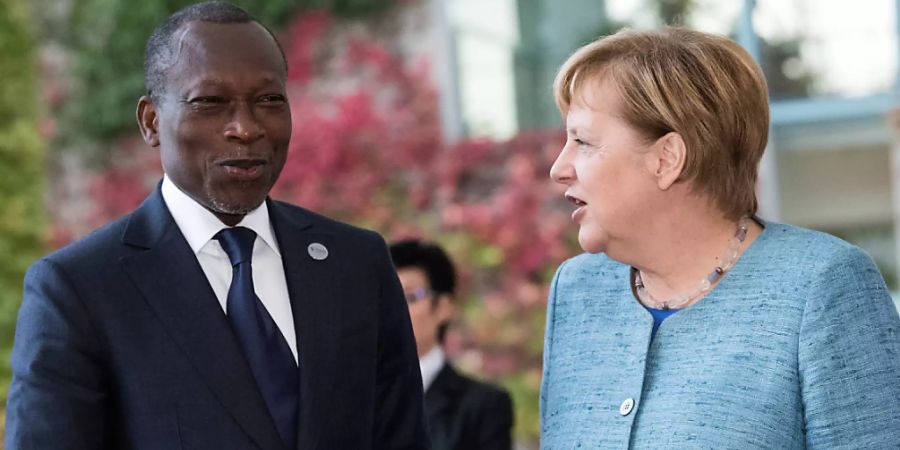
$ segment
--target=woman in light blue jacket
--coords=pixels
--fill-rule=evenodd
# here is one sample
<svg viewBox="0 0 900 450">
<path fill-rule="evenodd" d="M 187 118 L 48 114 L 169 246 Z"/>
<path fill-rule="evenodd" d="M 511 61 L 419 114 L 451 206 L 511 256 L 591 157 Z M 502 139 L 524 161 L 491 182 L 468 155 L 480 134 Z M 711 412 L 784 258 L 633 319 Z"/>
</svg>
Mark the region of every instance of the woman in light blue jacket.
<svg viewBox="0 0 900 450">
<path fill-rule="evenodd" d="M 900 449 L 900 321 L 877 268 L 863 251 L 830 235 L 758 219 L 755 191 L 758 165 L 766 145 L 769 126 L 767 88 L 761 71 L 743 49 L 726 38 L 683 29 L 671 28 L 652 32 L 623 31 L 580 48 L 560 69 L 555 85 L 556 102 L 565 119 L 568 139 L 551 171 L 552 179 L 567 186 L 565 197 L 576 206 L 571 218 L 579 225 L 579 242 L 587 253 L 568 260 L 558 269 L 549 297 L 541 405 L 542 449 Z"/>
</svg>

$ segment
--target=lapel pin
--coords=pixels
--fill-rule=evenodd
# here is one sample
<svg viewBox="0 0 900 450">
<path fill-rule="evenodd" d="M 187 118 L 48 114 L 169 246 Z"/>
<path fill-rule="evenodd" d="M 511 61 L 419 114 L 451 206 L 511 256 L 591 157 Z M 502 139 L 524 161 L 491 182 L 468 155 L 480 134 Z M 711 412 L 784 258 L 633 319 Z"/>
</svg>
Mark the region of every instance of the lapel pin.
<svg viewBox="0 0 900 450">
<path fill-rule="evenodd" d="M 327 258 L 329 254 L 328 249 L 321 243 L 316 242 L 309 245 L 307 250 L 309 255 L 312 259 L 321 261 Z"/>
</svg>

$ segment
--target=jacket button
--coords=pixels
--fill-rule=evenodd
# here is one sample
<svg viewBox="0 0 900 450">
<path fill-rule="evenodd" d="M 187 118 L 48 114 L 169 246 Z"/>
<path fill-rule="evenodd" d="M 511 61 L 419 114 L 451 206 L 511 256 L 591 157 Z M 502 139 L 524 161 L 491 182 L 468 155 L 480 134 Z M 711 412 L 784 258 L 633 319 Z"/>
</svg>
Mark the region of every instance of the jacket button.
<svg viewBox="0 0 900 450">
<path fill-rule="evenodd" d="M 627 416 L 633 410 L 634 404 L 634 400 L 631 398 L 627 398 L 620 404 L 619 411 L 622 416 Z"/>
</svg>

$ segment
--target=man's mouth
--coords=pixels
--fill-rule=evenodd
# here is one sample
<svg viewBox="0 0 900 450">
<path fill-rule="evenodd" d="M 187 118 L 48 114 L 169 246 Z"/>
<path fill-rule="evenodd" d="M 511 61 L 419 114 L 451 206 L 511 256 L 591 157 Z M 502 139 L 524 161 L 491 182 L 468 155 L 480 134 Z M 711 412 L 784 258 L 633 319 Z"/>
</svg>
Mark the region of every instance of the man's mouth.
<svg viewBox="0 0 900 450">
<path fill-rule="evenodd" d="M 266 160 L 262 158 L 230 158 L 217 162 L 218 165 L 229 167 L 235 167 L 243 169 L 248 169 L 257 166 L 266 165 Z"/>
<path fill-rule="evenodd" d="M 219 161 L 216 164 L 223 167 L 226 173 L 231 176 L 242 181 L 250 181 L 256 179 L 262 175 L 264 166 L 267 164 L 267 160 L 260 158 L 231 158 Z"/>
</svg>

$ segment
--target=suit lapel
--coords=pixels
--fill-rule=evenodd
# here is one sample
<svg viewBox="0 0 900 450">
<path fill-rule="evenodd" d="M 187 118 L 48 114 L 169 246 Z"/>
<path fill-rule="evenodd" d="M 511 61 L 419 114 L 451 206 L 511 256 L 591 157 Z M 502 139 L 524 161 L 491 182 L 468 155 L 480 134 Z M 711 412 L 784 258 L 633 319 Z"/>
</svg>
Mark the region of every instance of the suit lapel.
<svg viewBox="0 0 900 450">
<path fill-rule="evenodd" d="M 425 394 L 425 405 L 426 419 L 429 429 L 429 435 L 434 450 L 453 449 L 460 438 L 460 419 L 458 415 L 460 403 L 465 392 L 462 376 L 460 376 L 447 361 Z"/>
<path fill-rule="evenodd" d="M 429 423 L 435 422 L 442 416 L 446 415 L 448 410 L 453 410 L 460 399 L 461 390 L 460 383 L 460 377 L 450 365 L 446 362 L 440 371 L 425 394 L 426 413 Z"/>
<path fill-rule="evenodd" d="M 340 292 L 338 283 L 340 255 L 333 234 L 318 232 L 307 219 L 291 212 L 285 206 L 269 200 L 269 213 L 282 256 L 296 333 L 300 372 L 300 405 L 298 417 L 298 441 L 303 448 L 316 448 L 321 430 L 330 426 L 327 422 L 336 376 L 335 365 L 339 352 L 339 334 L 341 323 L 341 301 L 337 298 Z M 314 259 L 310 254 L 309 245 L 318 243 L 328 249 L 328 256 L 323 259 Z"/>
<path fill-rule="evenodd" d="M 182 349 L 224 407 L 252 439 L 263 449 L 282 449 L 283 445 L 249 368 L 222 310 L 197 260 L 174 221 L 157 189 L 133 215 L 122 238 L 126 244 L 146 249 L 122 260 L 123 266 L 167 330 Z"/>
</svg>

